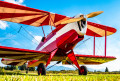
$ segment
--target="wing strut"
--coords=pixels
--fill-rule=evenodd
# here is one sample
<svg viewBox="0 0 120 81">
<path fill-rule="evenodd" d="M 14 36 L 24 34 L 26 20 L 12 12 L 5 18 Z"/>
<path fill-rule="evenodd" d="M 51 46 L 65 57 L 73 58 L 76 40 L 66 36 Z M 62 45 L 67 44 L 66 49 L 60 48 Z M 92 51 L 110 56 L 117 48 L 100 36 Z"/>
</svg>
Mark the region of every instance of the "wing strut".
<svg viewBox="0 0 120 81">
<path fill-rule="evenodd" d="M 95 33 L 94 35 L 94 39 L 93 50 L 93 54 L 95 57 Z"/>
<path fill-rule="evenodd" d="M 107 44 L 107 27 L 105 27 L 105 47 L 104 51 L 105 49 L 104 56 L 106 57 L 107 48 L 106 50 Z M 95 34 L 94 32 L 94 36 L 93 47 L 93 54 L 95 57 Z"/>
<path fill-rule="evenodd" d="M 51 53 L 49 58 L 46 64 L 46 68 L 48 65 L 49 63 L 50 65 L 50 62 L 53 57 L 56 53 L 57 51 L 57 49 L 52 52 Z"/>
<path fill-rule="evenodd" d="M 107 27 L 105 27 L 105 58 L 106 56 L 106 52 L 107 40 Z"/>
<path fill-rule="evenodd" d="M 49 20 L 50 23 L 51 29 L 53 32 L 52 26 L 52 22 L 54 25 L 54 23 L 50 15 L 49 19 L 50 17 L 50 22 Z"/>
<path fill-rule="evenodd" d="M 73 51 L 74 50 L 70 51 L 67 55 L 67 58 L 68 56 L 70 60 L 76 65 L 79 70 L 81 70 L 81 69 L 78 63 L 75 55 Z"/>
<path fill-rule="evenodd" d="M 50 14 L 49 18 L 50 16 L 50 22 L 49 20 L 50 23 L 51 29 L 53 32 L 52 26 L 56 27 L 55 26 L 55 24 Z"/>
<path fill-rule="evenodd" d="M 45 38 L 45 35 L 44 30 L 42 25 L 42 30 Z"/>
</svg>

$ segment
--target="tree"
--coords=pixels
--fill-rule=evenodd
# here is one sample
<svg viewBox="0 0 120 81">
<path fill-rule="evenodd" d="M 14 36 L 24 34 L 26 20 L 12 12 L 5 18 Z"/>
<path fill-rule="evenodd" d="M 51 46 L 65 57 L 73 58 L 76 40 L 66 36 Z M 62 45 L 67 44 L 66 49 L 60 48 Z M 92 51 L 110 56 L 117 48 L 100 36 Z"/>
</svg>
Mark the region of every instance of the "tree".
<svg viewBox="0 0 120 81">
<path fill-rule="evenodd" d="M 7 65 L 5 68 L 5 70 L 10 70 L 10 66 Z"/>
<path fill-rule="evenodd" d="M 7 65 L 5 68 L 5 70 L 18 70 L 18 67 L 16 66 L 11 65 Z"/>
<path fill-rule="evenodd" d="M 26 70 L 26 64 L 23 65 L 18 67 L 20 71 L 21 70 Z"/>
<path fill-rule="evenodd" d="M 15 70 L 16 68 L 16 66 L 11 65 L 10 68 L 10 70 Z"/>
<path fill-rule="evenodd" d="M 109 72 L 108 68 L 106 66 L 105 72 Z"/>
<path fill-rule="evenodd" d="M 29 71 L 35 71 L 35 67 L 29 67 Z"/>
<path fill-rule="evenodd" d="M 93 71 L 96 72 L 96 70 Z"/>
</svg>

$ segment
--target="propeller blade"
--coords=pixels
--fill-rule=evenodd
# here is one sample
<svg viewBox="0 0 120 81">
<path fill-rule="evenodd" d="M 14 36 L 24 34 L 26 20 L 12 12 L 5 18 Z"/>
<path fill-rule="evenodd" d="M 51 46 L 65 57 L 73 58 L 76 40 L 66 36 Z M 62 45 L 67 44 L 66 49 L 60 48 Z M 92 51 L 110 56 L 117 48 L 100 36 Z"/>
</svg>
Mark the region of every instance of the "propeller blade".
<svg viewBox="0 0 120 81">
<path fill-rule="evenodd" d="M 74 18 L 61 22 L 61 24 L 66 24 L 76 22 L 81 20 L 85 20 L 84 16 L 80 16 L 82 17 Z M 96 11 L 98 12 L 93 12 L 88 14 L 87 16 L 86 14 L 87 18 L 91 18 L 96 16 L 104 12 L 102 11 Z"/>
<path fill-rule="evenodd" d="M 87 18 L 91 18 L 96 16 L 104 12 L 102 11 L 96 11 L 98 12 L 93 12 L 88 14 L 87 16 L 86 14 Z"/>
<path fill-rule="evenodd" d="M 78 18 L 74 18 L 61 22 L 61 24 L 66 24 L 76 22 L 84 19 L 84 17 L 80 17 Z"/>
</svg>

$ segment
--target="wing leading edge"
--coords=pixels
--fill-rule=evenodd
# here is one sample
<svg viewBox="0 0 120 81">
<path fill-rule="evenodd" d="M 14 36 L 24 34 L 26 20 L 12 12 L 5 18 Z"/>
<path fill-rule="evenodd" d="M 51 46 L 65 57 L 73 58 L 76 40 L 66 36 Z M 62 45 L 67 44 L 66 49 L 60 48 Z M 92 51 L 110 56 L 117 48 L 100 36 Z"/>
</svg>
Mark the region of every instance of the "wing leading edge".
<svg viewBox="0 0 120 81">
<path fill-rule="evenodd" d="M 4 58 L 13 59 L 22 60 L 29 61 L 27 60 L 32 60 L 36 59 L 37 60 L 41 59 L 44 60 L 43 58 L 49 57 L 50 53 L 48 52 L 44 52 L 32 50 L 24 49 L 10 47 L 0 46 L 0 58 Z"/>
<path fill-rule="evenodd" d="M 89 55 L 85 55 L 75 54 L 76 57 L 79 64 L 89 64 L 87 65 L 92 64 L 96 64 L 94 65 L 99 64 L 100 64 L 108 62 L 116 59 L 116 57 L 110 56 L 105 56 L 107 57 L 103 56 L 99 56 Z M 68 64 L 65 60 L 63 63 L 64 64 Z M 71 61 L 69 59 L 66 60 Z"/>
</svg>

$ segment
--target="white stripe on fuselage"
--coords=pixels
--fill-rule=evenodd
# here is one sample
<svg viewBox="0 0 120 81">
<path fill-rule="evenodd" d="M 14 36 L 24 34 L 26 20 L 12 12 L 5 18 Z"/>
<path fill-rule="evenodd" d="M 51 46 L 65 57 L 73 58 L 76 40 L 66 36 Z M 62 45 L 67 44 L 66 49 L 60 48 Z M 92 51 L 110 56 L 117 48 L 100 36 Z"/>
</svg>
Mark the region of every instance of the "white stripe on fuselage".
<svg viewBox="0 0 120 81">
<path fill-rule="evenodd" d="M 68 24 L 62 28 L 57 32 L 56 33 L 53 37 L 49 40 L 39 49 L 40 51 L 51 43 L 57 39 L 55 38 L 57 38 L 69 31 L 73 29 L 78 33 L 80 33 L 79 29 L 76 22 L 74 23 L 72 23 Z"/>
</svg>

